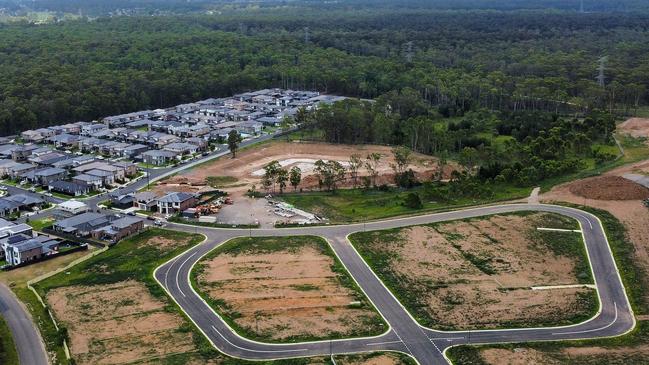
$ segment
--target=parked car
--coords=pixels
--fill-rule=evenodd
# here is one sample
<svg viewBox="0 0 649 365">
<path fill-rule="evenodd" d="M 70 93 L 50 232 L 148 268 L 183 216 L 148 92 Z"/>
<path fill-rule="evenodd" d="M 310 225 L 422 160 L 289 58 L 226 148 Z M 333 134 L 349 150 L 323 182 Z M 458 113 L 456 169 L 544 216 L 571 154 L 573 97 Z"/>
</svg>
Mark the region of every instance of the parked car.
<svg viewBox="0 0 649 365">
<path fill-rule="evenodd" d="M 157 220 L 153 223 L 157 226 L 162 226 L 163 224 L 164 223 L 160 220 Z"/>
</svg>

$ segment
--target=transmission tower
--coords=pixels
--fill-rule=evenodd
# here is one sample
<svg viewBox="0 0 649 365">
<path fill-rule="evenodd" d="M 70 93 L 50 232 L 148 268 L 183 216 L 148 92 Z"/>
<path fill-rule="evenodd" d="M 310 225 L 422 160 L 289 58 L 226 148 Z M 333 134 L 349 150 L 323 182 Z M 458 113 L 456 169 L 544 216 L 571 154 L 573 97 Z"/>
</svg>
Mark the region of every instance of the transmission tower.
<svg viewBox="0 0 649 365">
<path fill-rule="evenodd" d="M 410 63 L 412 62 L 413 58 L 413 43 L 414 42 L 410 41 L 406 43 L 406 48 L 405 57 L 407 62 Z"/>
<path fill-rule="evenodd" d="M 304 30 L 304 39 L 305 43 L 309 43 L 310 41 L 310 36 L 309 31 L 310 31 L 309 27 L 305 27 Z"/>
<path fill-rule="evenodd" d="M 597 69 L 598 71 L 598 75 L 596 79 L 600 87 L 605 87 L 606 76 L 605 78 L 605 76 L 606 64 L 608 60 L 608 56 L 602 56 L 598 61 L 599 64 Z"/>
<path fill-rule="evenodd" d="M 580 3 L 580 13 L 584 13 L 585 12 L 584 9 L 584 0 L 581 0 Z"/>
</svg>

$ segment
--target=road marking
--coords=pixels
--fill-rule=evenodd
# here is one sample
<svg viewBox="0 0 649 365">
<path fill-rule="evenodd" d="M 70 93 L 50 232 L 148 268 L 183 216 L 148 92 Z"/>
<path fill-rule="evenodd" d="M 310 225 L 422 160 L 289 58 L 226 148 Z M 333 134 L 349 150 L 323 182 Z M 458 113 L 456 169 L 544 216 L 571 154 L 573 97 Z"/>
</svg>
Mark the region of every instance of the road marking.
<svg viewBox="0 0 649 365">
<path fill-rule="evenodd" d="M 568 332 L 556 333 L 552 333 L 552 335 L 560 335 L 579 334 L 593 332 L 594 332 L 606 329 L 610 327 L 614 324 L 615 324 L 618 318 L 618 311 L 616 302 L 614 302 L 615 315 L 613 321 L 607 325 L 599 328 L 588 330 L 580 331 Z"/>
<path fill-rule="evenodd" d="M 187 258 L 179 267 L 176 271 L 176 285 L 179 291 L 182 295 L 183 297 L 187 297 L 186 296 L 182 290 L 179 285 L 179 273 L 184 265 L 197 253 L 195 252 Z"/>
<path fill-rule="evenodd" d="M 230 341 L 222 334 L 217 330 L 215 326 L 211 325 L 212 329 L 229 344 L 234 347 L 241 350 L 246 351 L 258 353 L 268 353 L 289 352 L 303 352 L 309 350 L 307 349 L 300 349 L 278 350 L 257 350 L 245 348 L 234 344 Z"/>
<path fill-rule="evenodd" d="M 387 341 L 389 342 L 385 342 L 369 343 L 365 345 L 367 346 L 384 345 L 388 344 L 403 343 L 402 341 Z"/>
<path fill-rule="evenodd" d="M 410 355 L 414 357 L 414 356 L 411 351 L 407 344 L 405 342 L 404 343 L 402 339 L 398 334 L 396 330 L 394 330 L 395 335 L 399 338 L 400 342 L 402 342 L 408 351 Z"/>
<path fill-rule="evenodd" d="M 537 230 L 542 231 L 547 231 L 566 232 L 572 232 L 579 233 L 583 232 L 581 230 L 571 229 L 564 229 L 554 228 L 538 227 Z"/>
<path fill-rule="evenodd" d="M 435 338 L 435 340 L 447 340 L 445 341 L 451 342 L 455 340 L 462 340 L 466 338 L 464 337 L 452 337 L 448 338 Z M 429 338 L 430 341 L 434 340 L 431 338 Z"/>
<path fill-rule="evenodd" d="M 565 285 L 543 286 L 532 286 L 531 289 L 534 290 L 547 290 L 558 289 L 579 288 L 584 288 L 597 289 L 597 287 L 593 284 L 574 284 L 572 285 Z"/>
<path fill-rule="evenodd" d="M 177 260 L 179 258 L 177 257 L 171 261 L 169 266 L 166 271 L 165 274 L 164 284 L 165 288 L 168 288 L 168 275 L 171 269 Z"/>
</svg>

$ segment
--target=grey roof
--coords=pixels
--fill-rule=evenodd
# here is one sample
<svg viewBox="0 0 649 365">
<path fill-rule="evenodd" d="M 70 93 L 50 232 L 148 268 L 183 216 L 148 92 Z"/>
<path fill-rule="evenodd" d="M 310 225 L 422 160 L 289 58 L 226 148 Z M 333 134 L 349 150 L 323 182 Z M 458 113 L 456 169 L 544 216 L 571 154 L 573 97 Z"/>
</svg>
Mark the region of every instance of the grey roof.
<svg viewBox="0 0 649 365">
<path fill-rule="evenodd" d="M 55 225 L 62 228 L 76 228 L 79 226 L 88 224 L 94 226 L 94 225 L 107 224 L 109 220 L 103 214 L 91 212 L 88 212 L 61 220 L 56 222 Z"/>
<path fill-rule="evenodd" d="M 196 145 L 189 143 L 177 142 L 179 143 L 171 143 L 167 145 L 164 146 L 164 149 L 187 149 L 187 150 L 196 148 Z"/>
<path fill-rule="evenodd" d="M 93 169 L 85 172 L 87 173 L 85 174 L 89 175 L 102 177 L 113 176 L 113 173 L 109 171 L 101 170 L 97 169 Z"/>
<path fill-rule="evenodd" d="M 158 199 L 159 202 L 176 203 L 184 202 L 185 201 L 194 197 L 194 195 L 189 193 L 181 192 L 172 192 Z"/>
<path fill-rule="evenodd" d="M 5 198 L 0 198 L 0 210 L 6 211 L 7 210 L 11 210 L 19 208 L 20 206 L 21 205 L 16 202 L 12 201 Z"/>
<path fill-rule="evenodd" d="M 15 195 L 11 195 L 4 198 L 4 199 L 13 201 L 14 202 L 24 205 L 40 204 L 43 203 L 43 200 L 39 198 L 32 196 L 24 194 L 17 194 Z"/>
<path fill-rule="evenodd" d="M 66 173 L 66 171 L 62 169 L 58 168 L 47 168 L 45 169 L 36 171 L 34 174 L 36 175 L 34 176 L 51 176 Z"/>
<path fill-rule="evenodd" d="M 73 180 L 77 180 L 85 182 L 93 182 L 99 180 L 101 181 L 101 177 L 99 176 L 90 175 L 86 174 L 81 174 L 73 177 Z"/>
<path fill-rule="evenodd" d="M 49 186 L 55 189 L 68 192 L 81 192 L 86 191 L 89 189 L 88 188 L 82 185 L 72 182 L 64 181 L 60 180 L 58 181 L 51 182 L 50 181 Z"/>
<path fill-rule="evenodd" d="M 142 156 L 163 157 L 171 158 L 177 156 L 177 153 L 171 151 L 165 150 L 151 150 L 142 153 Z"/>
<path fill-rule="evenodd" d="M 136 193 L 134 196 L 135 200 L 138 201 L 146 201 L 146 202 L 155 200 L 157 197 L 155 193 L 146 191 L 144 192 Z"/>
<path fill-rule="evenodd" d="M 111 226 L 116 228 L 117 229 L 121 229 L 126 228 L 130 226 L 139 222 L 143 221 L 143 219 L 136 217 L 130 216 L 126 216 L 111 222 Z"/>
</svg>

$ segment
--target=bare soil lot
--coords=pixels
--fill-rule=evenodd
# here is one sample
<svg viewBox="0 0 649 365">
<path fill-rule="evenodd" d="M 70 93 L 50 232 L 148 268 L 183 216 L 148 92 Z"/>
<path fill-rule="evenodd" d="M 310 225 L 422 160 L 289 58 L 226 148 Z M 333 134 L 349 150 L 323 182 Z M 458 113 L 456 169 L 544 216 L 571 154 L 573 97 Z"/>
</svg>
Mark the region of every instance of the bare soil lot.
<svg viewBox="0 0 649 365">
<path fill-rule="evenodd" d="M 152 296 L 143 284 L 135 281 L 126 281 L 107 285 L 87 286 L 73 286 L 54 289 L 48 293 L 47 300 L 56 316 L 68 329 L 70 338 L 70 347 L 72 354 L 79 364 L 124 364 L 142 360 L 163 358 L 171 354 L 195 351 L 191 333 L 179 331 L 183 321 L 181 317 L 165 310 L 165 304 Z"/>
<path fill-rule="evenodd" d="M 158 183 L 155 191 L 198 191 L 205 183 L 206 178 L 212 176 L 229 176 L 236 179 L 236 183 L 223 186 L 223 190 L 231 192 L 247 190 L 254 183 L 259 187 L 261 179 L 260 170 L 271 161 L 276 160 L 287 169 L 298 165 L 303 171 L 303 180 L 299 188 L 306 190 L 317 189 L 318 185 L 317 179 L 312 176 L 312 164 L 317 160 L 335 160 L 343 163 L 347 162 L 352 154 L 358 154 L 364 159 L 369 153 L 378 153 L 382 156 L 378 169 L 380 173 L 377 184 L 392 183 L 393 171 L 391 166 L 394 162 L 391 148 L 386 146 L 362 145 L 337 145 L 322 143 L 285 142 L 278 141 L 240 152 L 235 159 L 225 157 L 184 172 L 179 175 Z M 419 177 L 429 179 L 431 175 L 436 169 L 436 158 L 414 153 L 411 167 Z M 367 175 L 363 167 L 358 175 Z M 447 172 L 448 176 L 453 168 L 449 167 Z M 342 185 L 352 185 L 350 180 Z"/>
<path fill-rule="evenodd" d="M 634 137 L 640 137 L 649 138 L 649 119 L 643 118 L 631 118 L 617 126 L 617 130 L 622 133 L 630 135 Z"/>
<path fill-rule="evenodd" d="M 538 232 L 536 227 L 564 228 L 574 225 L 574 221 L 554 215 L 536 213 L 524 215 L 505 215 L 386 231 L 360 233 L 352 236 L 354 244 L 372 265 L 374 269 L 399 297 L 421 323 L 438 328 L 487 328 L 558 324 L 565 324 L 587 318 L 595 310 L 596 302 L 594 290 L 585 288 L 530 290 L 534 286 L 591 283 L 581 237 L 578 233 Z"/>
<path fill-rule="evenodd" d="M 198 288 L 210 299 L 217 309 L 232 321 L 242 334 L 255 338 L 280 342 L 292 339 L 320 339 L 347 336 L 378 334 L 384 331 L 379 315 L 354 286 L 352 280 L 336 260 L 324 241 L 315 237 L 292 237 L 288 238 L 272 238 L 238 239 L 229 243 L 223 250 L 219 249 L 196 268 Z"/>
<path fill-rule="evenodd" d="M 619 176 L 611 175 L 591 178 L 573 182 L 569 184 L 569 191 L 574 194 L 585 198 L 599 200 L 640 200 L 649 198 L 649 189 L 641 185 Z"/>
</svg>

